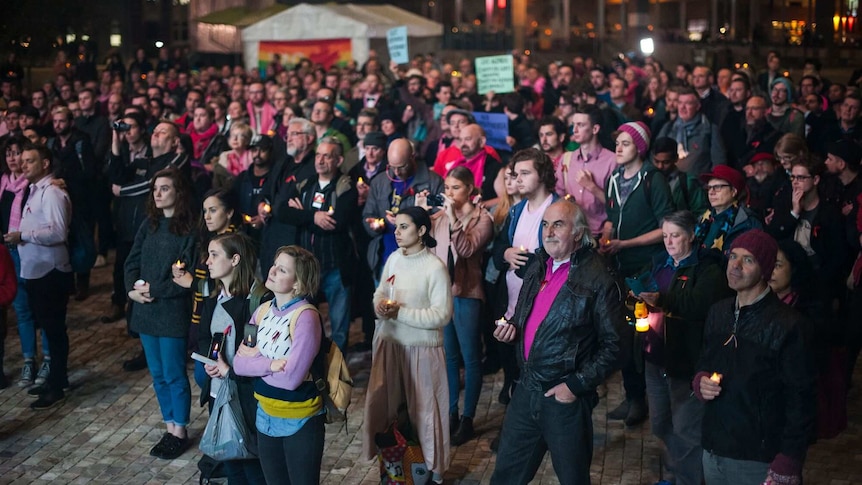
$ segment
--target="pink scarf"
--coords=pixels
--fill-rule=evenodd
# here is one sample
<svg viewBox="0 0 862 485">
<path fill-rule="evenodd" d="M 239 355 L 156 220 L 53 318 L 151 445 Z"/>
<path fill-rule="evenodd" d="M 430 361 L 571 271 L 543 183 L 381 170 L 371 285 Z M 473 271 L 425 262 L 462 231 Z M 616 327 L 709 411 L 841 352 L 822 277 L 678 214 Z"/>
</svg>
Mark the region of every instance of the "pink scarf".
<svg viewBox="0 0 862 485">
<path fill-rule="evenodd" d="M 227 169 L 233 176 L 237 176 L 251 165 L 252 161 L 251 151 L 247 150 L 241 153 L 231 150 L 227 155 L 228 164 Z"/>
<path fill-rule="evenodd" d="M 200 133 L 193 129 L 189 130 L 189 136 L 191 137 L 193 144 L 193 160 L 200 160 L 211 141 L 215 137 L 218 132 L 218 125 L 214 123 L 204 132 Z"/>
<path fill-rule="evenodd" d="M 20 224 L 22 213 L 22 208 L 24 193 L 28 183 L 27 179 L 22 174 L 14 181 L 11 180 L 11 176 L 7 173 L 0 176 L 0 197 L 3 191 L 8 191 L 14 194 L 14 197 L 9 217 L 9 223 L 8 232 L 18 231 Z"/>
<path fill-rule="evenodd" d="M 257 134 L 267 134 L 272 135 L 268 132 L 274 128 L 274 117 L 276 114 L 276 110 L 270 103 L 266 102 L 263 105 L 260 115 L 260 127 L 257 126 L 257 115 L 251 101 L 247 101 L 247 112 L 252 130 Z"/>
</svg>

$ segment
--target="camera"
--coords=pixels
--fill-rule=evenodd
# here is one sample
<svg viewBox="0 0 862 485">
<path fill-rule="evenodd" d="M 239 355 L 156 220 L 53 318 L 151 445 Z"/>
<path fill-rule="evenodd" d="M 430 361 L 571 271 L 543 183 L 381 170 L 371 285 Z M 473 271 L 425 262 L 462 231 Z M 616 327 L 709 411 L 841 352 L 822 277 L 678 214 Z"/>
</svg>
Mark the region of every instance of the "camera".
<svg viewBox="0 0 862 485">
<path fill-rule="evenodd" d="M 442 194 L 435 194 L 427 196 L 427 202 L 429 206 L 435 207 L 439 207 L 443 206 L 444 202 L 444 198 Z"/>
<path fill-rule="evenodd" d="M 130 131 L 131 127 L 131 125 L 121 120 L 117 120 L 112 123 L 112 129 L 118 132 L 126 132 Z"/>
</svg>

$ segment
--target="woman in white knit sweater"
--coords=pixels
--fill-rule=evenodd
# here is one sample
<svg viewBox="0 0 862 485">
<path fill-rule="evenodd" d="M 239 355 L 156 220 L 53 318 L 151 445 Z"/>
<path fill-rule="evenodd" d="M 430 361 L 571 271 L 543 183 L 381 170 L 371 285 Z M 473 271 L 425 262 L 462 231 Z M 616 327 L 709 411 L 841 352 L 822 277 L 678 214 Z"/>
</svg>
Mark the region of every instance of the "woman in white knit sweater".
<svg viewBox="0 0 862 485">
<path fill-rule="evenodd" d="M 419 207 L 411 207 L 401 211 L 396 217 L 395 237 L 400 250 L 391 254 L 383 269 L 381 282 L 372 298 L 378 319 L 374 336 L 372 365 L 365 405 L 364 454 L 368 460 L 376 456 L 375 434 L 384 431 L 396 419 L 399 407 L 406 402 L 411 423 L 417 435 L 428 469 L 432 471 L 434 481 L 439 484 L 449 465 L 449 443 L 448 394 L 442 330 L 452 317 L 452 300 L 451 285 L 446 267 L 434 253 L 427 250 L 437 245 L 431 234 L 431 221 L 426 211 Z"/>
</svg>

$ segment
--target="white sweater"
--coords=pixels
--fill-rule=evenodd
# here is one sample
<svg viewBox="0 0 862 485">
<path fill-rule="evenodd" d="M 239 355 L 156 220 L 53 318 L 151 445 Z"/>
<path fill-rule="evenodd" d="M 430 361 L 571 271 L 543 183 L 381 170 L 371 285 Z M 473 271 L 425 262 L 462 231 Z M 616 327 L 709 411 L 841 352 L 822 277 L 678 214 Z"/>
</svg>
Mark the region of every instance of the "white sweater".
<svg viewBox="0 0 862 485">
<path fill-rule="evenodd" d="M 384 266 L 380 284 L 374 294 L 374 306 L 388 297 L 389 279 L 394 274 L 395 299 L 400 305 L 397 319 L 392 320 L 380 318 L 377 323 L 377 331 L 382 338 L 408 346 L 434 347 L 443 345 L 443 337 L 442 328 L 452 319 L 453 309 L 451 286 L 447 269 L 435 254 L 424 249 L 412 255 L 406 255 L 399 249 L 391 254 Z"/>
</svg>

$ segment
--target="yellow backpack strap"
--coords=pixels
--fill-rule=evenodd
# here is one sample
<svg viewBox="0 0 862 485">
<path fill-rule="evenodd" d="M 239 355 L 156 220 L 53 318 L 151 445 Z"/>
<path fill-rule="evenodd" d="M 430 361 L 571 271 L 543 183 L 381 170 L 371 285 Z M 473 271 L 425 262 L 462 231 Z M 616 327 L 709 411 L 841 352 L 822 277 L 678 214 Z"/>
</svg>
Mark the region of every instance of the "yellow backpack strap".
<svg viewBox="0 0 862 485">
<path fill-rule="evenodd" d="M 317 308 L 312 304 L 306 303 L 297 308 L 293 311 L 289 320 L 289 326 L 288 330 L 292 342 L 295 329 L 299 315 L 304 311 L 309 309 L 318 312 Z"/>
</svg>

